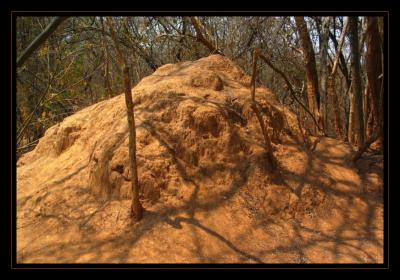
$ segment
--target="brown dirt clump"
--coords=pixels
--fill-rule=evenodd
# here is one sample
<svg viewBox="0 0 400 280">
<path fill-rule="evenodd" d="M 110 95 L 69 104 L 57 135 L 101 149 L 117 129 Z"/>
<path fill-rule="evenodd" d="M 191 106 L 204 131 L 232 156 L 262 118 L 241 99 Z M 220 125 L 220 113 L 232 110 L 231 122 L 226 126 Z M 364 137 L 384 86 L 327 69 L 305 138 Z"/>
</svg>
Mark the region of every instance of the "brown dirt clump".
<svg viewBox="0 0 400 280">
<path fill-rule="evenodd" d="M 128 132 L 124 99 L 123 95 L 95 104 L 68 117 L 61 123 L 47 130 L 35 150 L 21 157 L 17 164 L 17 257 L 19 262 L 383 262 L 382 211 L 381 198 L 376 190 L 382 185 L 382 168 L 375 167 L 374 175 L 350 165 L 345 160 L 352 150 L 344 143 L 333 139 L 322 138 L 313 152 L 304 151 L 295 115 L 280 105 L 272 92 L 263 87 L 257 87 L 256 96 L 270 133 L 279 166 L 277 174 L 270 174 L 262 144 L 263 139 L 256 117 L 250 107 L 250 77 L 231 61 L 218 54 L 195 61 L 164 65 L 133 88 L 137 131 L 138 170 L 142 201 L 146 210 L 143 220 L 135 225 L 130 224 L 129 211 L 131 193 L 128 154 Z"/>
</svg>

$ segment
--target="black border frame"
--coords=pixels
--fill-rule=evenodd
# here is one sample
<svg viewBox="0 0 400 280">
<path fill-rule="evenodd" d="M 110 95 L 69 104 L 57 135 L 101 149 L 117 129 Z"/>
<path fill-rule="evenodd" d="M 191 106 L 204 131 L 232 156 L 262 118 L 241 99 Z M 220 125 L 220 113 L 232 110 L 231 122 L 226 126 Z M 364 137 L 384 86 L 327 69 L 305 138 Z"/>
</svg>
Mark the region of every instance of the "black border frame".
<svg viewBox="0 0 400 280">
<path fill-rule="evenodd" d="M 7 186 L 9 193 L 4 197 L 11 198 L 11 208 L 5 209 L 5 213 L 11 210 L 11 220 L 9 221 L 11 232 L 8 239 L 13 241 L 6 248 L 11 244 L 11 253 L 8 257 L 7 266 L 10 270 L 41 269 L 127 269 L 131 268 L 138 269 L 152 269 L 156 268 L 171 269 L 190 269 L 194 268 L 201 269 L 278 269 L 380 269 L 386 270 L 391 268 L 389 246 L 393 239 L 389 239 L 390 228 L 389 223 L 389 187 L 389 140 L 390 136 L 388 128 L 389 124 L 390 101 L 389 88 L 390 67 L 389 63 L 390 45 L 390 27 L 395 25 L 391 24 L 394 14 L 389 8 L 375 8 L 370 5 L 362 5 L 364 9 L 355 9 L 351 5 L 345 10 L 329 10 L 325 8 L 317 9 L 315 5 L 311 8 L 307 5 L 302 5 L 301 10 L 288 10 L 276 8 L 271 9 L 263 8 L 242 8 L 235 6 L 230 10 L 221 9 L 217 6 L 199 10 L 191 8 L 185 9 L 181 6 L 167 5 L 167 10 L 160 4 L 161 9 L 154 9 L 155 6 L 151 7 L 129 8 L 129 10 L 122 8 L 106 9 L 102 6 L 94 11 L 87 7 L 76 10 L 69 8 L 49 8 L 50 4 L 43 8 L 37 6 L 33 8 L 31 1 L 27 5 L 21 2 L 7 10 L 7 19 L 9 26 L 10 45 L 5 51 L 11 54 L 8 63 L 11 70 L 8 82 L 10 89 L 10 101 L 11 107 L 8 115 L 11 119 L 9 144 L 11 157 L 11 180 Z M 135 16 L 158 15 L 208 15 L 212 16 L 223 15 L 239 16 L 244 15 L 272 15 L 276 16 L 283 15 L 307 15 L 311 14 L 326 15 L 370 15 L 385 16 L 385 69 L 389 75 L 385 75 L 385 143 L 385 179 L 384 198 L 385 220 L 384 249 L 384 264 L 270 264 L 150 264 L 16 264 L 16 232 L 15 228 L 16 196 L 16 166 L 15 155 L 16 147 L 13 141 L 15 133 L 14 123 L 15 117 L 15 68 L 16 57 L 13 48 L 15 41 L 15 16 L 64 15 L 82 16 L 89 15 L 94 13 L 104 15 L 126 15 Z M 339 2 L 349 2 L 340 0 Z M 392 201 L 392 205 L 397 202 Z"/>
</svg>

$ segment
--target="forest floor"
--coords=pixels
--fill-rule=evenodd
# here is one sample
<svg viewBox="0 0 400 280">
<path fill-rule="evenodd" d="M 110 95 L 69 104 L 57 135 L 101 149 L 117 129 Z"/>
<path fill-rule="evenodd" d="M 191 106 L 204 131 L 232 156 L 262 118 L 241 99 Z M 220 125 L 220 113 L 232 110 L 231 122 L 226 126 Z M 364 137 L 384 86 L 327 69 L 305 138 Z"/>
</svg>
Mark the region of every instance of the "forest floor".
<svg viewBox="0 0 400 280">
<path fill-rule="evenodd" d="M 145 209 L 143 220 L 133 225 L 129 217 L 130 205 L 130 176 L 127 152 L 128 137 L 123 95 L 91 106 L 67 118 L 61 123 L 49 129 L 34 150 L 21 158 L 17 165 L 17 263 L 383 263 L 383 157 L 370 151 L 355 165 L 348 160 L 353 151 L 349 145 L 341 141 L 326 137 L 319 138 L 312 150 L 305 149 L 300 140 L 300 131 L 296 128 L 294 115 L 281 107 L 271 92 L 261 87 L 257 88 L 258 99 L 263 112 L 273 111 L 284 116 L 286 121 L 282 133 L 273 144 L 278 167 L 275 173 L 266 168 L 262 145 L 263 140 L 256 119 L 248 109 L 249 77 L 225 58 L 216 55 L 196 61 L 164 66 L 135 86 L 139 178 L 142 189 L 141 200 Z"/>
</svg>

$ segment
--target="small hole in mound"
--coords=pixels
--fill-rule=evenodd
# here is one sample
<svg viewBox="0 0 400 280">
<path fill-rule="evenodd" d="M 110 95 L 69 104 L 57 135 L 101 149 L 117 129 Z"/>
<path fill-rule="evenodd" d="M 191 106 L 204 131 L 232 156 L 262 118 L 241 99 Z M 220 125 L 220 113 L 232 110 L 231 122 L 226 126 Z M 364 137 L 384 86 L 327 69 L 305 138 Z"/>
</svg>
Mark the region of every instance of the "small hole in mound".
<svg viewBox="0 0 400 280">
<path fill-rule="evenodd" d="M 112 170 L 117 172 L 121 174 L 122 174 L 124 170 L 124 166 L 120 164 L 118 166 L 117 164 L 113 170 L 112 168 Z"/>
</svg>

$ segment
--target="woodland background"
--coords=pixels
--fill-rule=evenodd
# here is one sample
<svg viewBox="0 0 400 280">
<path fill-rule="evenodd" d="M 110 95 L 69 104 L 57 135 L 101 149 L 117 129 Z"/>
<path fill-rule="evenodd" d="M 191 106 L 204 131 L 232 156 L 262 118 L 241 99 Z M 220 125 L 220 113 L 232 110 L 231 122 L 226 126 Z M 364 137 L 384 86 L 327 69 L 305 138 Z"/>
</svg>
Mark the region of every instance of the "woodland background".
<svg viewBox="0 0 400 280">
<path fill-rule="evenodd" d="M 33 149 L 48 128 L 85 107 L 120 94 L 124 91 L 123 77 L 110 26 L 106 24 L 107 20 L 112 20 L 117 40 L 131 70 L 129 74 L 133 86 L 156 69 L 164 64 L 197 59 L 215 53 L 223 54 L 233 60 L 250 75 L 252 71 L 253 50 L 258 48 L 270 63 L 259 63 L 257 67 L 257 82 L 273 90 L 281 103 L 297 114 L 308 135 L 322 134 L 349 142 L 361 151 L 377 140 L 382 144 L 383 115 L 384 45 L 384 17 L 299 16 L 260 17 L 256 16 L 230 17 L 226 16 L 212 17 L 166 17 L 146 16 L 142 17 L 67 17 L 58 27 L 24 63 L 17 68 L 17 106 L 16 110 L 17 142 L 17 157 Z M 54 17 L 16 17 L 17 58 L 33 40 L 50 25 Z M 318 122 L 320 129 L 316 128 L 300 103 L 304 104 Z"/>
</svg>

